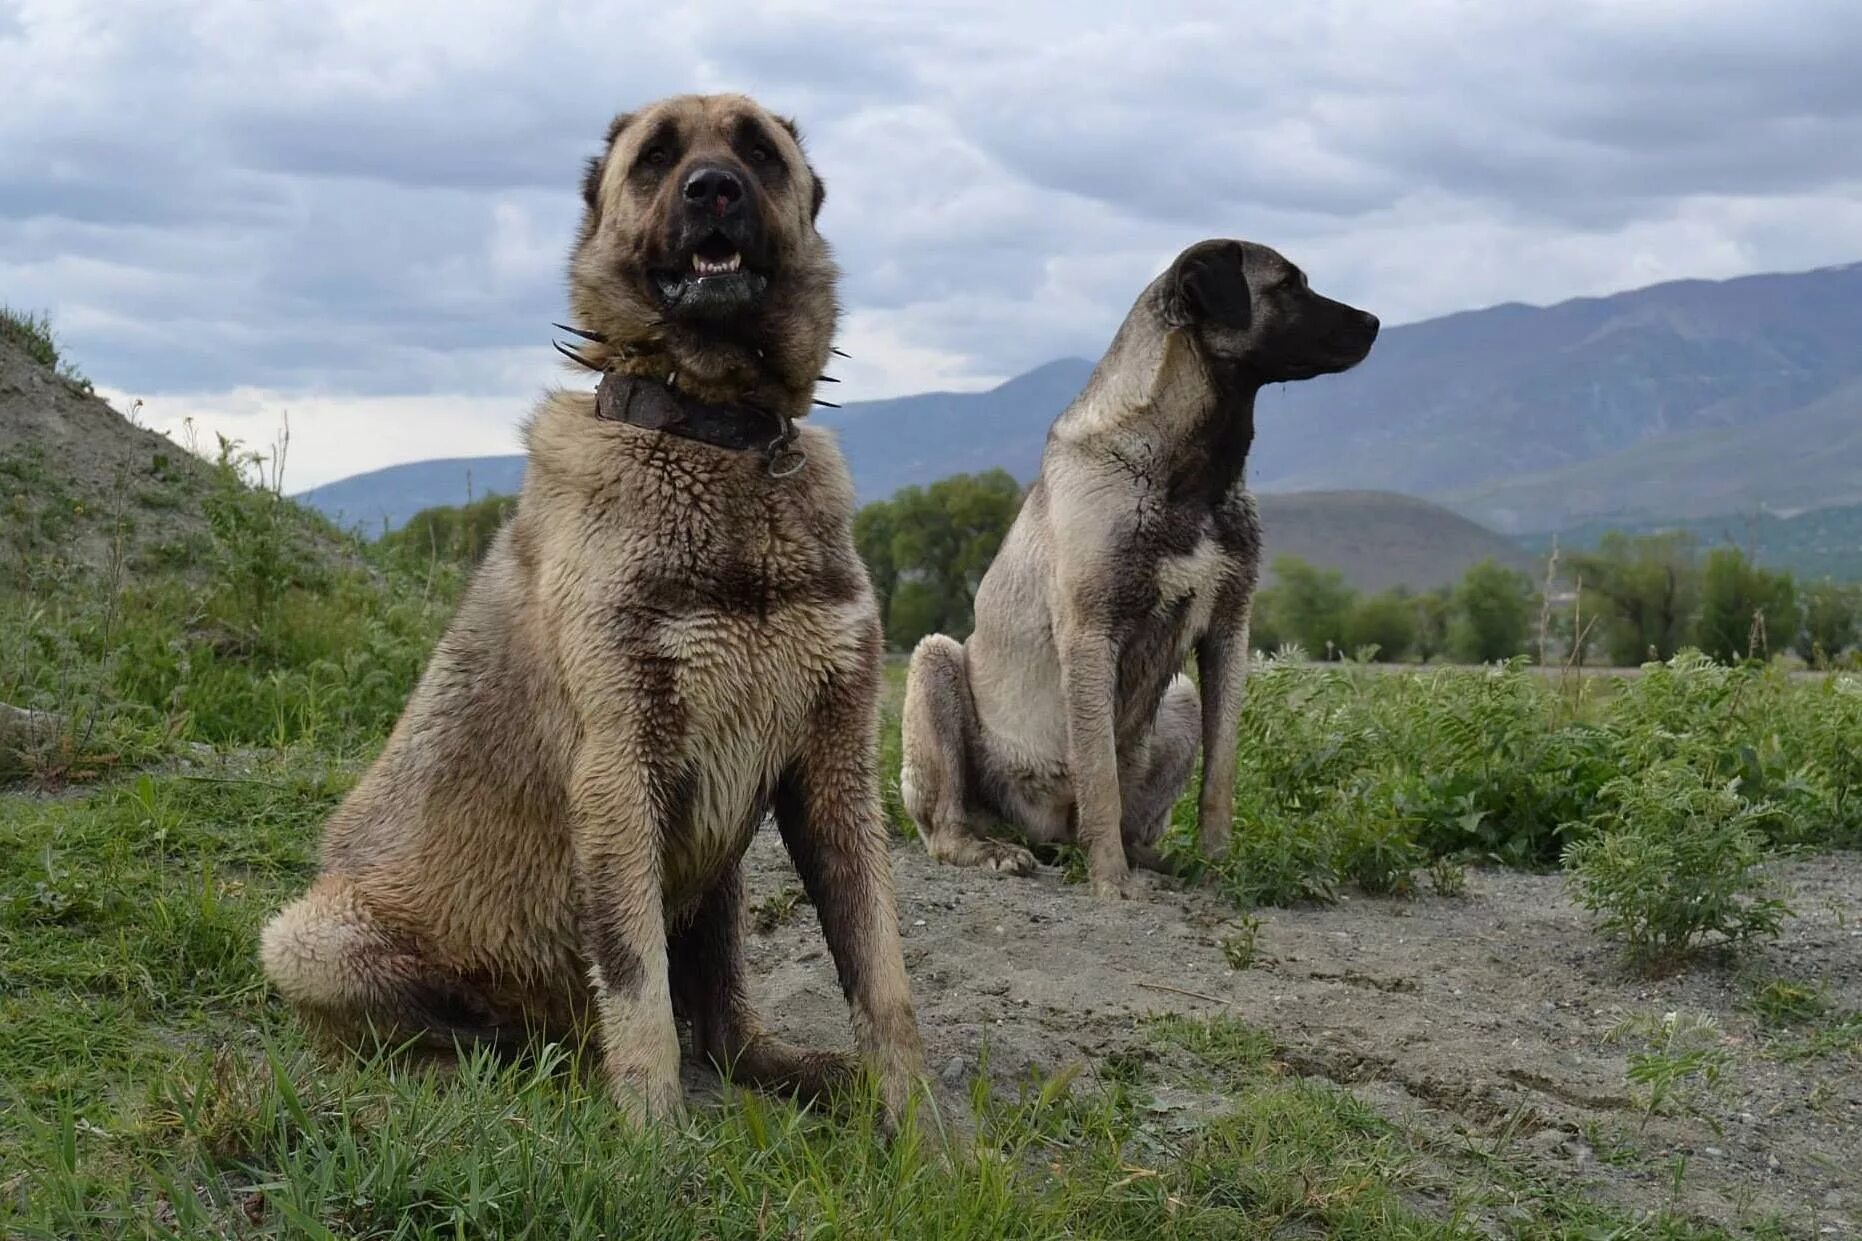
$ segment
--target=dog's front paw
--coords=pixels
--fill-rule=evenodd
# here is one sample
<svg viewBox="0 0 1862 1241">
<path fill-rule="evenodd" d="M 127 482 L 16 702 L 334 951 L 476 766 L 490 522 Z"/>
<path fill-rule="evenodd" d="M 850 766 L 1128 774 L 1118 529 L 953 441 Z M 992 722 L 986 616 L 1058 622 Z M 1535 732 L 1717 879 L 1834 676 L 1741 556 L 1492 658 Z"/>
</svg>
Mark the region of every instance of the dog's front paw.
<svg viewBox="0 0 1862 1241">
<path fill-rule="evenodd" d="M 1114 901 L 1128 899 L 1131 894 L 1130 875 L 1128 873 L 1115 876 L 1094 876 L 1091 881 L 1091 887 L 1094 897 L 1101 900 Z"/>
<path fill-rule="evenodd" d="M 992 840 L 980 842 L 981 846 L 979 864 L 986 868 L 998 872 L 1025 876 L 1034 873 L 1035 860 L 1030 850 L 1024 847 Z"/>
</svg>

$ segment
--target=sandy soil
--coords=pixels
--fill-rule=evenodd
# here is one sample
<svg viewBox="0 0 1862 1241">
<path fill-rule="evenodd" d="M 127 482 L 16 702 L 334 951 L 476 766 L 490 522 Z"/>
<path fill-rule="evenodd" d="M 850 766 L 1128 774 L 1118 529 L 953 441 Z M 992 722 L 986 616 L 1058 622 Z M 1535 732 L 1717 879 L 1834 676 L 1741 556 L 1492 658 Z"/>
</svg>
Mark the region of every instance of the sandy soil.
<svg viewBox="0 0 1862 1241">
<path fill-rule="evenodd" d="M 1764 1029 L 1738 1006 L 1754 976 L 1827 983 L 1833 1009 L 1862 1010 L 1862 856 L 1836 855 L 1774 864 L 1798 911 L 1778 941 L 1752 953 L 1737 967 L 1707 963 L 1666 979 L 1630 976 L 1553 875 L 1474 871 L 1462 896 L 1388 900 L 1354 897 L 1332 907 L 1260 911 L 1255 964 L 1240 972 L 1227 965 L 1220 943 L 1239 928 L 1233 908 L 1211 894 L 1140 875 L 1136 899 L 1109 906 L 1046 869 L 1030 880 L 935 866 L 915 843 L 894 852 L 906 950 L 932 1071 L 956 1108 L 987 1047 L 990 1072 L 1004 1083 L 1143 1044 L 1138 1020 L 1147 1013 L 1231 1014 L 1272 1032 L 1290 1069 L 1344 1085 L 1443 1152 L 1507 1147 L 1539 1172 L 1634 1208 L 1665 1204 L 1729 1226 L 1774 1214 L 1805 1235 L 1862 1237 L 1862 1056 L 1851 1049 L 1795 1060 L 1779 1054 L 1789 1037 Z M 1675 1010 L 1711 1013 L 1735 1059 L 1721 1089 L 1669 1114 L 1646 1118 L 1624 1078 L 1632 1046 L 1606 1037 L 1626 1016 Z M 789 922 L 750 936 L 765 1020 L 788 1035 L 824 1045 L 847 1045 L 846 1011 L 810 910 L 802 904 Z M 750 852 L 752 901 L 797 887 L 778 840 L 764 830 Z M 1671 1183 L 1675 1156 L 1687 1156 L 1678 1197 Z"/>
</svg>

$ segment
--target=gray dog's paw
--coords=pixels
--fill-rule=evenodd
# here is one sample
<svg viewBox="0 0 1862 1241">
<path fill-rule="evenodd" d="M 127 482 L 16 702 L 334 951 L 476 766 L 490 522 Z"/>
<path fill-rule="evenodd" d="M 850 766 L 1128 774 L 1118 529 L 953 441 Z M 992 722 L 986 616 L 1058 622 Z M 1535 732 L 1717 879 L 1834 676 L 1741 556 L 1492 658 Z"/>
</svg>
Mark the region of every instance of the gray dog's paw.
<svg viewBox="0 0 1862 1241">
<path fill-rule="evenodd" d="M 996 841 L 981 842 L 979 865 L 998 872 L 1026 876 L 1034 872 L 1035 860 L 1029 849 L 1023 847 Z"/>
</svg>

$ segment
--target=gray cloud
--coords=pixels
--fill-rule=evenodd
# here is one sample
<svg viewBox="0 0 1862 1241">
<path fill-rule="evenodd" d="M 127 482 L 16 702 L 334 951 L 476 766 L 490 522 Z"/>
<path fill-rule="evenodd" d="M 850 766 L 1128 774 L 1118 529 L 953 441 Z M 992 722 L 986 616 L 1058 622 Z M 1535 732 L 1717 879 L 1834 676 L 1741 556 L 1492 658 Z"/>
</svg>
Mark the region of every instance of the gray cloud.
<svg viewBox="0 0 1862 1241">
<path fill-rule="evenodd" d="M 675 90 L 745 89 L 800 120 L 831 193 L 823 222 L 845 269 L 849 329 L 867 342 L 855 375 L 876 394 L 930 382 L 974 384 L 1101 345 L 1139 288 L 1170 254 L 1201 235 L 1247 235 L 1279 245 L 1329 288 L 1397 321 L 1500 300 L 1546 300 L 1666 279 L 1845 261 L 1862 256 L 1862 12 L 1847 0 L 1805 0 L 1774 10 L 1729 1 L 1383 5 L 1362 0 L 1285 4 L 959 4 L 865 9 L 807 1 L 736 13 L 711 4 L 560 9 L 415 0 L 381 10 L 353 0 L 262 7 L 221 0 L 0 0 L 0 75 L 12 92 L 0 116 L 0 297 L 53 310 L 75 355 L 106 384 L 230 411 L 253 405 L 211 396 L 249 386 L 326 411 L 343 399 L 469 396 L 476 416 L 505 396 L 514 422 L 539 385 L 558 378 L 546 324 L 558 315 L 579 170 L 613 112 Z M 331 465 L 378 465 L 368 445 L 333 444 Z M 317 444 L 317 426 L 297 425 L 299 445 Z"/>
</svg>

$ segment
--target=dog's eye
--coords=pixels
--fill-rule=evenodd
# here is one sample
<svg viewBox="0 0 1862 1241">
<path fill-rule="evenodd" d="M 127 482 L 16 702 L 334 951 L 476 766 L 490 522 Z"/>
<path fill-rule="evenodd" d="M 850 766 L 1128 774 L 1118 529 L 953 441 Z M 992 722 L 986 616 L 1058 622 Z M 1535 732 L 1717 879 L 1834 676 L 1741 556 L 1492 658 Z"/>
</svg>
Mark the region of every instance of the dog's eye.
<svg viewBox="0 0 1862 1241">
<path fill-rule="evenodd" d="M 667 149 L 662 146 L 654 146 L 647 149 L 642 156 L 643 163 L 656 167 L 663 166 L 669 161 L 670 155 Z"/>
<path fill-rule="evenodd" d="M 751 147 L 747 157 L 754 163 L 767 163 L 771 157 L 769 150 L 763 145 L 758 144 Z"/>
</svg>

